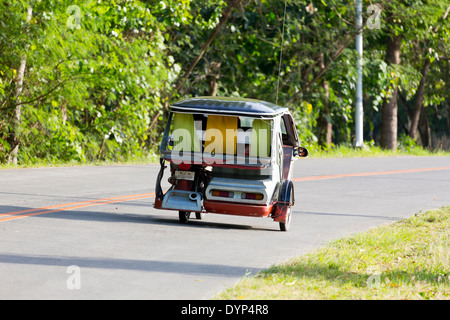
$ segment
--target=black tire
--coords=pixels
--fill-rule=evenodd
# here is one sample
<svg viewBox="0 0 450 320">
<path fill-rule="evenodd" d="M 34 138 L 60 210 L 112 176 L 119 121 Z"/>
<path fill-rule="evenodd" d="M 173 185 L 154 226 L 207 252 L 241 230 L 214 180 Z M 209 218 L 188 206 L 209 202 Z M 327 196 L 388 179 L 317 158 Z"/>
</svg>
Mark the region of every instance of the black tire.
<svg viewBox="0 0 450 320">
<path fill-rule="evenodd" d="M 290 227 L 291 217 L 291 206 L 290 208 L 289 206 L 287 215 L 287 219 L 286 223 L 279 222 L 279 226 L 281 231 L 288 231 Z"/>
<path fill-rule="evenodd" d="M 204 218 L 205 213 L 199 212 L 197 212 L 195 213 L 196 219 L 201 220 Z"/>
<path fill-rule="evenodd" d="M 295 202 L 294 195 L 294 187 L 292 181 L 288 180 L 284 180 L 280 192 L 279 199 L 282 203 L 286 203 L 287 207 L 288 205 L 287 212 L 287 220 L 285 223 L 279 222 L 279 226 L 281 231 L 288 231 L 290 227 L 291 222 L 292 210 L 292 206 L 293 206 Z"/>
<path fill-rule="evenodd" d="M 294 190 L 294 186 L 292 181 L 290 180 L 284 180 L 281 185 L 278 198 L 280 202 L 289 203 L 292 207 L 295 203 Z"/>
<path fill-rule="evenodd" d="M 190 217 L 190 212 L 184 211 L 179 211 L 179 221 L 184 224 L 188 222 Z"/>
</svg>

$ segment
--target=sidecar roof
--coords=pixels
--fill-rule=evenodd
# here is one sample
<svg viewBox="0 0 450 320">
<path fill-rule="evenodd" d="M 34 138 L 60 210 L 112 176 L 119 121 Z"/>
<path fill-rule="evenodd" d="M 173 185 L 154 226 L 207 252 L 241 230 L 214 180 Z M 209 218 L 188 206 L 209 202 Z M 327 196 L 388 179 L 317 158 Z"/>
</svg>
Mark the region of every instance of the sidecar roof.
<svg viewBox="0 0 450 320">
<path fill-rule="evenodd" d="M 289 112 L 287 108 L 283 107 L 261 100 L 241 98 L 221 97 L 210 97 L 206 96 L 204 97 L 199 97 L 191 98 L 176 102 L 171 105 L 170 109 L 175 112 L 216 114 L 227 115 L 245 116 L 259 118 L 272 118 Z"/>
</svg>

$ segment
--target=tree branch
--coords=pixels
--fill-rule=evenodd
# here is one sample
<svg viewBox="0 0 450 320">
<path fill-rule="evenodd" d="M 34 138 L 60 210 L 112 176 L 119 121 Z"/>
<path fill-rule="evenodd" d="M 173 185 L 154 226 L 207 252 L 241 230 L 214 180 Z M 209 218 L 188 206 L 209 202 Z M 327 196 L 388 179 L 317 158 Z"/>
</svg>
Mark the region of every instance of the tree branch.
<svg viewBox="0 0 450 320">
<path fill-rule="evenodd" d="M 175 87 L 175 91 L 179 91 L 185 83 L 185 81 L 190 75 L 209 47 L 227 21 L 233 9 L 240 4 L 243 0 L 235 0 L 227 2 L 227 7 L 224 11 L 220 20 L 217 26 L 209 36 L 206 42 L 203 46 L 198 55 L 194 60 L 186 72 L 183 77 L 179 78 Z"/>
<path fill-rule="evenodd" d="M 80 77 L 75 77 L 67 79 L 66 79 L 62 81 L 58 81 L 58 82 L 55 86 L 45 93 L 33 99 L 26 101 L 20 102 L 15 104 L 16 106 L 21 105 L 28 104 L 42 99 L 48 96 L 49 95 L 59 87 L 63 84 L 70 81 L 78 79 Z"/>
<path fill-rule="evenodd" d="M 231 14 L 232 10 L 245 0 L 228 0 L 227 3 L 227 7 L 224 11 L 220 20 L 217 26 L 209 36 L 206 42 L 203 46 L 200 52 L 194 60 L 184 75 L 180 78 L 178 78 L 176 85 L 170 96 L 173 96 L 174 92 L 180 91 L 185 84 L 186 81 L 196 66 L 208 49 L 213 41 L 217 36 L 219 32 L 223 27 Z M 152 118 L 151 122 L 149 126 L 148 130 L 149 132 L 156 123 L 158 119 L 161 114 L 161 111 L 158 111 Z M 171 98 L 168 98 L 164 105 L 164 109 L 167 109 L 168 105 L 168 101 Z"/>
<path fill-rule="evenodd" d="M 359 28 L 354 34 L 350 34 L 350 35 L 346 40 L 338 49 L 324 68 L 319 71 L 313 79 L 307 82 L 305 86 L 302 86 L 302 89 L 296 92 L 287 103 L 289 104 L 294 102 L 299 98 L 300 94 L 307 90 L 310 86 L 321 78 L 328 70 L 333 62 L 341 55 L 344 50 L 350 43 L 352 41 L 355 39 L 359 32 L 365 26 L 362 26 L 360 30 Z"/>
</svg>

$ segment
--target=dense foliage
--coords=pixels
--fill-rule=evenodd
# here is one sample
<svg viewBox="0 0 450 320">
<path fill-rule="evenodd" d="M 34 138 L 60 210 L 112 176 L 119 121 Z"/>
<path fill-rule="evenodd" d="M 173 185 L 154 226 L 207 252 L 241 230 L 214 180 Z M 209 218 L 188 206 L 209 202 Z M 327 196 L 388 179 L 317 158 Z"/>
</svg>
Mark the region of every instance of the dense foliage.
<svg viewBox="0 0 450 320">
<path fill-rule="evenodd" d="M 356 35 L 355 2 L 348 0 L 204 0 L 198 1 L 152 0 L 146 1 L 130 0 L 112 1 L 0 0 L 0 163 L 13 162 L 20 163 L 107 160 L 125 161 L 146 156 L 157 149 L 169 102 L 185 97 L 203 95 L 237 96 L 261 99 L 288 106 L 294 114 L 303 144 L 329 147 L 339 144 L 352 144 L 354 137 L 354 116 L 356 69 L 355 39 Z M 364 116 L 365 139 L 378 144 L 383 133 L 383 116 L 394 106 L 396 131 L 394 145 L 417 141 L 428 148 L 449 140 L 450 127 L 449 4 L 444 0 L 407 0 L 381 1 L 377 4 L 381 10 L 368 11 L 371 1 L 363 1 L 364 23 L 372 23 L 364 27 Z M 376 13 L 380 13 L 378 26 L 373 27 Z M 396 52 L 399 57 L 398 63 L 389 57 Z"/>
</svg>

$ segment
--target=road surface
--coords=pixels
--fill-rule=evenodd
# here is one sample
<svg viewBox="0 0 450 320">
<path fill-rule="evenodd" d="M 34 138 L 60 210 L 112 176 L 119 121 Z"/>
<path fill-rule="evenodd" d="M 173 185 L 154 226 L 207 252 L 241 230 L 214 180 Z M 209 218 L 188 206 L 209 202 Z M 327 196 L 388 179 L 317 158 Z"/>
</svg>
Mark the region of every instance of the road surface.
<svg viewBox="0 0 450 320">
<path fill-rule="evenodd" d="M 269 219 L 207 214 L 204 220 L 192 220 L 181 226 L 176 212 L 156 210 L 152 208 L 158 165 L 124 165 L 0 170 L 0 299 L 209 299 L 222 290 L 234 284 L 242 277 L 316 248 L 333 239 L 408 217 L 418 212 L 450 204 L 450 157 L 392 157 L 394 158 L 300 159 L 295 163 L 295 204 L 290 232 L 280 232 L 278 224 Z"/>
</svg>

